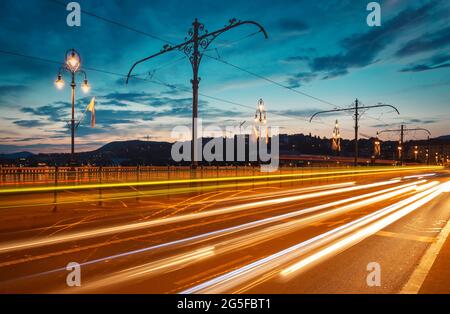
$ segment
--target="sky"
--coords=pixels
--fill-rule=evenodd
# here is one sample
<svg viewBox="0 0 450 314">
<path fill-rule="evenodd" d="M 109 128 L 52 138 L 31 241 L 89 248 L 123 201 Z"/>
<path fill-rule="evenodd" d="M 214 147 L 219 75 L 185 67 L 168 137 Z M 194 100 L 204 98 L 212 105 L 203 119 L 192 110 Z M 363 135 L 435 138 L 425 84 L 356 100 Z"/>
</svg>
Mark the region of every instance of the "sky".
<svg viewBox="0 0 450 314">
<path fill-rule="evenodd" d="M 255 25 L 245 25 L 226 32 L 215 39 L 204 53 L 200 67 L 200 90 L 199 115 L 205 124 L 219 127 L 234 126 L 245 120 L 251 126 L 259 98 L 264 100 L 270 125 L 279 127 L 281 133 L 302 133 L 330 137 L 337 118 L 343 138 L 353 138 L 353 123 L 351 112 L 322 116 L 310 123 L 309 118 L 314 112 L 352 106 L 356 98 L 364 105 L 388 104 L 399 108 L 400 116 L 387 107 L 364 111 L 360 123 L 361 137 L 369 137 L 384 129 L 397 129 L 402 122 L 409 128 L 423 127 L 430 130 L 434 137 L 450 134 L 450 14 L 449 1 L 395 0 L 378 1 L 381 7 L 381 27 L 368 27 L 366 6 L 371 1 L 355 0 L 278 0 L 219 1 L 131 0 L 78 0 L 82 10 L 80 27 L 68 27 L 65 0 L 1 0 L 0 6 L 0 153 L 22 152 L 68 152 L 70 148 L 70 132 L 67 123 L 70 118 L 70 95 L 69 76 L 65 75 L 66 87 L 59 91 L 53 85 L 68 49 L 75 48 L 82 56 L 82 64 L 92 88 L 87 95 L 81 91 L 82 76 L 77 76 L 76 111 L 79 119 L 92 97 L 96 97 L 96 126 L 91 128 L 88 114 L 77 129 L 76 151 L 93 150 L 111 141 L 136 140 L 174 141 L 170 132 L 175 126 L 190 125 L 192 110 L 191 78 L 192 69 L 188 59 L 180 50 L 167 53 L 139 65 L 135 70 L 136 77 L 125 85 L 125 76 L 134 62 L 160 51 L 164 45 L 183 43 L 196 17 L 211 32 L 227 25 L 232 18 L 255 21 L 262 25 L 269 35 L 267 40 Z M 407 139 L 418 139 L 427 137 L 423 132 L 408 132 Z M 398 135 L 387 133 L 381 138 L 387 140 L 397 139 Z"/>
</svg>

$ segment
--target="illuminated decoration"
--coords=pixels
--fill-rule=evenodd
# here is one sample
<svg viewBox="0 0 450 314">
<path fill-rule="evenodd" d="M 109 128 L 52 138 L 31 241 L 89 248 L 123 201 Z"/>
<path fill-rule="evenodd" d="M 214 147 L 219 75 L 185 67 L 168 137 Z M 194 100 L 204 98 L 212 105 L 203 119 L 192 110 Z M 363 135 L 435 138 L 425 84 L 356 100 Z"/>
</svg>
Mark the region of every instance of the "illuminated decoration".
<svg viewBox="0 0 450 314">
<path fill-rule="evenodd" d="M 377 136 L 375 140 L 374 141 L 374 152 L 373 154 L 375 157 L 379 157 L 381 154 L 381 142 L 379 138 L 378 134 L 377 132 Z"/>
<path fill-rule="evenodd" d="M 265 109 L 265 104 L 263 100 L 264 99 L 259 99 L 257 107 L 255 114 L 255 119 L 254 117 L 255 124 L 253 128 L 255 134 L 255 138 L 258 139 L 259 137 L 263 137 L 263 133 L 264 135 L 265 133 L 266 143 L 268 143 L 269 134 L 268 136 L 267 118 L 267 113 Z"/>
<path fill-rule="evenodd" d="M 63 79 L 62 80 L 62 75 L 58 75 L 57 80 L 55 82 L 55 87 L 56 85 L 57 89 L 61 89 L 60 90 L 64 88 L 65 83 Z"/>
<path fill-rule="evenodd" d="M 332 138 L 331 143 L 331 149 L 338 154 L 339 153 L 341 152 L 341 139 L 340 132 L 339 128 L 338 121 L 336 120 Z"/>
<path fill-rule="evenodd" d="M 83 92 L 88 93 L 90 90 L 90 86 L 87 80 L 84 80 L 84 81 L 81 88 L 82 88 Z"/>
<path fill-rule="evenodd" d="M 81 58 L 77 51 L 73 49 L 70 49 L 66 54 L 65 62 L 67 69 L 71 72 L 77 72 L 79 69 L 81 65 Z"/>
<path fill-rule="evenodd" d="M 402 160 L 403 156 L 403 148 L 402 143 L 400 140 L 397 150 L 398 148 L 398 160 Z"/>
</svg>

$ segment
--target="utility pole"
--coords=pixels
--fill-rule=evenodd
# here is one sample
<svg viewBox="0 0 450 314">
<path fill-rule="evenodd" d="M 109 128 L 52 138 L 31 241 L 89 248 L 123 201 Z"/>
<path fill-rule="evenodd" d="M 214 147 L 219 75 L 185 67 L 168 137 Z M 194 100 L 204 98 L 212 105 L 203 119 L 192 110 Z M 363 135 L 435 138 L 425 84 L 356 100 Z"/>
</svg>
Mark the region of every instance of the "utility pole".
<svg viewBox="0 0 450 314">
<path fill-rule="evenodd" d="M 172 45 L 166 44 L 161 51 L 134 63 L 127 76 L 126 84 L 128 84 L 129 79 L 135 67 L 139 64 L 149 60 L 155 57 L 171 51 L 178 50 L 183 52 L 188 58 L 191 64 L 193 71 L 193 77 L 191 81 L 193 94 L 192 121 L 191 161 L 193 170 L 198 166 L 197 155 L 197 129 L 198 107 L 198 95 L 200 78 L 199 77 L 199 68 L 204 53 L 215 38 L 229 30 L 247 24 L 257 26 L 267 40 L 268 36 L 265 30 L 259 23 L 252 21 L 241 21 L 234 18 L 230 20 L 228 25 L 220 29 L 213 32 L 208 32 L 203 24 L 198 22 L 197 17 L 193 23 L 193 28 L 188 31 L 188 37 L 185 38 L 185 42 L 177 45 Z"/>
<path fill-rule="evenodd" d="M 400 140 L 399 154 L 400 160 L 400 164 L 403 165 L 404 155 L 404 129 L 405 129 L 403 124 L 401 125 Z"/>
<path fill-rule="evenodd" d="M 354 128 L 355 132 L 355 147 L 354 162 L 355 168 L 358 164 L 358 160 L 359 150 L 358 142 L 359 138 L 358 139 L 359 124 L 358 126 L 359 118 L 359 102 L 357 98 L 355 101 L 355 112 L 354 116 L 355 124 Z"/>
<path fill-rule="evenodd" d="M 398 161 L 399 159 L 401 165 L 405 164 L 404 163 L 404 137 L 406 132 L 415 131 L 423 131 L 428 133 L 428 142 L 429 140 L 429 136 L 431 136 L 431 132 L 427 129 L 421 128 L 416 128 L 410 129 L 406 128 L 404 124 L 402 124 L 400 128 L 401 129 L 396 129 L 377 131 L 377 135 L 384 133 L 399 133 L 400 135 L 400 139 L 398 149 L 397 147 L 398 153 Z"/>
<path fill-rule="evenodd" d="M 395 110 L 399 115 L 400 113 L 397 108 L 391 105 L 378 103 L 380 104 L 370 106 L 360 106 L 360 103 L 358 99 L 356 99 L 353 107 L 347 108 L 330 110 L 317 112 L 312 115 L 310 119 L 310 124 L 314 118 L 319 115 L 323 114 L 340 112 L 347 111 L 353 111 L 354 113 L 355 127 L 354 125 L 355 132 L 354 139 L 355 143 L 354 148 L 355 146 L 354 159 L 354 166 L 356 167 L 358 164 L 358 149 L 359 151 L 358 145 L 359 123 L 360 115 L 359 111 L 361 110 L 377 108 L 385 107 L 389 107 Z"/>
</svg>

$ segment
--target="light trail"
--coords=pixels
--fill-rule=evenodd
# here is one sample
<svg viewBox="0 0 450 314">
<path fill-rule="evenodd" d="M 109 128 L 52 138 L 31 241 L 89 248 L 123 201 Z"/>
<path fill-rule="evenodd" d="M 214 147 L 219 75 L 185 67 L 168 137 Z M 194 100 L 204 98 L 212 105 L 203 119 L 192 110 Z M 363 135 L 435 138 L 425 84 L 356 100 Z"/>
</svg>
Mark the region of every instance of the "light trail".
<svg viewBox="0 0 450 314">
<path fill-rule="evenodd" d="M 155 275 L 164 272 L 173 271 L 203 260 L 214 255 L 214 247 L 205 247 L 186 253 L 156 261 L 137 266 L 117 273 L 111 276 L 108 276 L 98 280 L 85 283 L 76 292 L 84 292 L 98 289 L 102 287 L 120 283 L 150 274 Z"/>
<path fill-rule="evenodd" d="M 224 246 L 225 251 L 230 251 L 245 246 L 249 246 L 253 244 L 258 243 L 276 236 L 279 237 L 299 230 L 299 228 L 306 226 L 317 221 L 331 218 L 353 210 L 367 206 L 399 196 L 415 190 L 417 186 L 413 185 L 390 189 L 381 191 L 377 193 L 372 193 L 324 205 L 319 205 L 319 206 L 297 212 L 293 215 L 286 215 L 286 218 L 291 218 L 318 210 L 336 206 L 340 204 L 375 195 L 380 195 L 371 198 L 327 211 L 313 216 L 292 221 L 269 227 L 247 235 L 244 235 L 236 239 L 232 239 L 220 244 L 220 246 Z M 217 245 L 217 253 L 221 252 L 219 245 Z"/>
<path fill-rule="evenodd" d="M 39 192 L 48 192 L 68 190 L 96 189 L 101 188 L 114 188 L 136 186 L 134 187 L 143 186 L 167 185 L 196 183 L 209 183 L 229 181 L 258 180 L 275 178 L 274 179 L 298 177 L 311 176 L 330 175 L 368 173 L 386 173 L 425 170 L 438 170 L 444 168 L 440 166 L 423 166 L 419 167 L 404 167 L 400 168 L 382 167 L 376 167 L 362 170 L 360 169 L 345 170 L 325 171 L 321 171 L 306 173 L 275 174 L 269 175 L 244 176 L 211 178 L 185 179 L 152 181 L 121 183 L 113 183 L 59 186 L 35 187 L 28 188 L 0 189 L 0 194 L 28 193 Z"/>
<path fill-rule="evenodd" d="M 29 201 L 28 203 L 24 203 L 12 205 L 6 205 L 0 206 L 0 209 L 8 209 L 28 207 L 36 207 L 60 205 L 64 205 L 86 203 L 91 203 L 100 201 L 104 202 L 117 200 L 132 199 L 147 197 L 163 196 L 192 193 L 200 191 L 203 192 L 211 190 L 230 188 L 234 189 L 243 187 L 254 186 L 283 183 L 306 181 L 312 181 L 339 178 L 354 177 L 354 175 L 344 175 L 336 177 L 332 176 L 323 177 L 281 180 L 266 182 L 255 182 L 224 184 L 209 186 L 200 186 L 183 188 L 179 188 L 168 190 L 166 189 L 162 190 L 140 191 L 138 193 L 134 190 L 126 193 L 115 193 L 114 196 L 107 196 L 104 193 L 101 198 L 97 196 L 90 198 L 84 197 L 81 201 L 79 197 L 71 196 L 73 200 L 42 203 L 38 203 L 34 200 Z M 360 174 L 361 177 L 369 174 Z"/>
<path fill-rule="evenodd" d="M 434 182 L 432 187 L 427 190 L 394 204 L 325 233 L 254 262 L 185 290 L 180 293 L 184 294 L 195 293 L 222 293 L 252 280 L 254 281 L 251 285 L 267 280 L 279 272 L 278 269 L 284 264 L 288 263 L 299 256 L 305 254 L 305 251 L 308 247 L 312 249 L 336 238 L 344 235 L 360 227 L 392 213 L 393 214 L 381 220 L 371 227 L 363 229 L 350 238 L 341 240 L 338 245 L 324 251 L 320 251 L 308 259 L 299 262 L 283 270 L 281 274 L 286 275 L 304 267 L 309 264 L 342 248 L 346 245 L 353 245 L 367 237 L 382 229 L 435 198 L 448 188 L 448 183 L 439 185 L 438 182 Z"/>
<path fill-rule="evenodd" d="M 335 215 L 388 199 L 412 191 L 416 190 L 416 184 L 424 183 L 426 180 L 421 181 L 408 184 L 358 196 L 298 211 L 256 221 L 233 227 L 216 231 L 180 240 L 186 243 L 195 240 L 211 240 L 215 238 L 219 235 L 222 236 L 256 227 L 290 218 L 326 208 L 331 208 L 340 204 L 350 202 L 364 198 L 369 198 L 369 199 L 342 207 L 334 209 L 325 213 L 310 217 L 285 223 L 247 234 L 237 238 L 220 242 L 213 244 L 215 248 L 214 256 L 227 253 L 237 249 L 252 245 L 278 237 L 284 234 L 296 231 L 301 227 L 314 221 Z M 93 287 L 98 288 L 113 284 L 121 283 L 133 279 L 137 274 L 136 269 L 139 269 L 139 275 L 156 275 L 161 271 L 172 271 L 171 265 L 173 261 L 183 260 L 186 253 L 175 255 L 174 256 L 119 272 L 107 278 L 91 282 L 87 287 L 88 291 Z M 137 253 L 137 251 L 134 251 L 90 261 L 82 264 L 84 266 L 120 257 L 128 256 Z M 138 250 L 138 253 L 146 252 L 152 249 L 166 247 L 176 244 L 180 244 L 180 241 L 174 241 L 144 249 Z M 199 244 L 204 241 L 200 241 L 195 244 Z M 159 265 L 156 269 L 154 265 Z M 194 250 L 192 254 L 198 251 Z M 84 285 L 82 290 L 85 291 Z M 183 267 L 190 265 L 186 264 Z"/>
<path fill-rule="evenodd" d="M 1 244 L 0 249 L 1 253 L 42 246 L 94 237 L 96 237 L 124 232 L 137 230 L 157 226 L 163 224 L 168 224 L 215 216 L 218 215 L 227 214 L 242 210 L 274 205 L 319 197 L 377 187 L 398 183 L 398 181 L 385 181 L 381 182 L 357 186 L 354 186 L 312 193 L 286 197 L 230 206 L 228 207 L 203 212 L 188 214 L 136 223 L 122 225 L 72 233 L 64 235 L 60 235 L 48 238 L 43 238 L 31 240 L 15 241 Z"/>
<path fill-rule="evenodd" d="M 416 175 L 406 176 L 402 178 L 404 179 L 409 179 L 422 178 L 427 177 L 436 176 L 436 173 L 432 173 L 430 174 L 424 174 Z"/>
<path fill-rule="evenodd" d="M 305 259 L 290 266 L 282 271 L 281 270 L 281 275 L 286 276 L 297 271 L 314 262 L 319 260 L 324 257 L 351 245 L 353 245 L 357 243 L 371 235 L 372 235 L 403 217 L 439 196 L 443 191 L 443 185 L 433 189 L 432 192 L 424 197 L 398 211 L 351 235 L 324 249 L 317 253 L 312 255 Z"/>
<path fill-rule="evenodd" d="M 11 205 L 6 205 L 0 206 L 0 209 L 10 209 L 28 207 L 36 207 L 62 205 L 76 204 L 96 202 L 104 202 L 128 199 L 134 199 L 137 197 L 149 197 L 173 195 L 191 193 L 200 191 L 203 192 L 210 190 L 224 189 L 229 188 L 234 189 L 252 186 L 261 186 L 278 184 L 300 182 L 310 182 L 322 180 L 326 180 L 350 178 L 367 176 L 371 176 L 373 173 L 356 173 L 350 172 L 350 174 L 332 175 L 326 176 L 306 177 L 298 179 L 286 179 L 266 181 L 258 182 L 258 181 L 224 184 L 218 184 L 213 186 L 209 185 L 205 186 L 198 186 L 182 188 L 175 188 L 155 190 L 145 191 L 136 191 L 134 188 L 132 192 L 118 193 L 113 194 L 113 196 L 109 196 L 105 193 L 100 197 L 85 197 L 82 199 L 76 197 L 72 197 L 72 200 L 53 202 L 39 203 L 34 200 L 26 203 Z M 391 179 L 392 180 L 402 179 L 400 178 L 402 177 Z M 131 185 L 129 188 L 133 188 Z"/>
</svg>

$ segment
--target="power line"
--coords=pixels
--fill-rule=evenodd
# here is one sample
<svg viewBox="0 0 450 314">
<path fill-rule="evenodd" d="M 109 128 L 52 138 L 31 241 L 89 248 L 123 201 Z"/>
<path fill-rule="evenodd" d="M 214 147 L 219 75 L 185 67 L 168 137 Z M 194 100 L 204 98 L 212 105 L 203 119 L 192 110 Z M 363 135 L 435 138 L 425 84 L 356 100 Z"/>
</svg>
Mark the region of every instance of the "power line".
<svg viewBox="0 0 450 314">
<path fill-rule="evenodd" d="M 225 64 L 234 68 L 261 79 L 296 93 L 315 100 L 332 106 L 338 109 L 338 106 L 330 102 L 300 91 L 275 81 L 271 79 L 266 77 L 243 68 L 230 63 L 222 59 L 211 56 L 205 54 L 205 56 L 212 59 Z M 161 41 L 168 44 L 174 45 L 175 44 L 163 38 L 137 29 L 126 25 L 122 23 L 111 20 L 85 10 L 80 10 L 85 14 L 103 21 L 123 28 L 154 39 Z M 241 38 L 231 43 L 238 42 L 253 36 L 261 32 L 262 31 L 257 31 Z M 58 0 L 47 0 L 65 7 L 66 5 L 65 3 Z"/>
<path fill-rule="evenodd" d="M 301 95 L 317 101 L 331 106 L 335 108 L 343 108 L 326 100 L 325 100 L 291 87 L 285 85 L 275 81 L 262 75 L 258 74 L 233 64 L 220 58 L 214 57 L 204 53 L 204 56 L 222 63 L 241 71 L 258 78 Z M 85 14 L 103 21 L 128 30 L 151 38 L 157 40 L 161 41 L 168 44 L 174 45 L 175 44 L 159 36 L 131 27 L 119 22 L 103 17 L 91 12 L 84 10 L 80 10 Z M 253 36 L 261 32 L 260 30 L 249 34 L 228 44 L 233 44 Z M 47 0 L 49 1 L 62 6 L 66 7 L 66 4 L 64 2 L 57 0 Z M 375 118 L 368 115 L 367 114 L 367 118 L 375 120 L 387 125 L 387 123 L 379 118 Z M 208 96 L 202 95 L 203 96 L 211 99 L 215 99 Z"/>
<path fill-rule="evenodd" d="M 103 21 L 134 32 L 151 38 L 165 42 L 170 44 L 170 42 L 166 40 L 161 37 L 148 33 L 126 25 L 122 23 L 103 17 L 91 12 L 81 9 L 81 12 L 87 15 L 98 19 Z M 64 7 L 68 6 L 66 5 L 68 4 L 58 0 L 47 0 L 49 1 L 62 6 Z"/>
<path fill-rule="evenodd" d="M 172 84 L 167 83 L 157 78 L 153 77 L 152 79 L 139 77 L 140 76 L 133 76 L 132 78 L 136 80 L 145 81 L 153 84 L 170 88 L 175 89 L 186 92 L 191 92 L 190 88 L 183 86 L 179 86 Z M 2 50 L 0 48 L 0 53 L 7 55 L 15 56 L 47 63 L 60 65 L 62 62 L 49 59 L 8 51 Z M 203 97 L 213 100 L 225 103 L 252 110 L 254 110 L 254 106 L 247 105 L 233 101 L 228 100 L 213 96 L 208 95 L 203 93 L 198 93 Z M 128 76 L 121 73 L 85 66 L 84 69 L 95 72 L 124 78 Z M 269 114 L 291 120 L 298 120 L 298 117 L 294 117 L 274 112 L 268 110 Z M 325 123 L 321 122 L 313 121 L 313 123 L 319 124 L 323 125 Z M 300 117 L 304 122 L 309 120 L 306 118 Z M 347 131 L 351 131 L 349 129 L 341 128 Z"/>
<path fill-rule="evenodd" d="M 304 96 L 315 100 L 332 106 L 336 108 L 339 107 L 339 106 L 327 101 L 311 95 L 300 91 L 294 88 L 285 85 L 266 77 L 243 68 L 236 65 L 230 63 L 222 59 L 212 56 L 205 54 L 206 57 L 210 58 L 239 70 L 256 77 L 276 85 Z"/>
<path fill-rule="evenodd" d="M 178 86 L 171 84 L 165 82 L 159 79 L 153 78 L 155 79 L 144 78 L 137 76 L 133 76 L 132 78 L 137 80 L 144 81 L 161 86 L 167 87 L 173 89 L 177 89 L 186 92 L 191 92 L 190 88 L 182 86 Z M 0 50 L 0 53 L 4 54 L 43 62 L 48 63 L 61 65 L 61 62 L 49 59 L 8 51 Z M 254 110 L 254 107 L 236 102 L 209 95 L 202 93 L 200 93 L 201 96 L 217 101 L 249 109 Z M 95 72 L 116 76 L 126 78 L 127 76 L 126 74 L 100 69 L 93 67 L 85 66 L 84 69 Z M 280 116 L 286 118 L 295 119 L 289 116 L 275 113 L 271 113 L 271 114 Z"/>
</svg>

